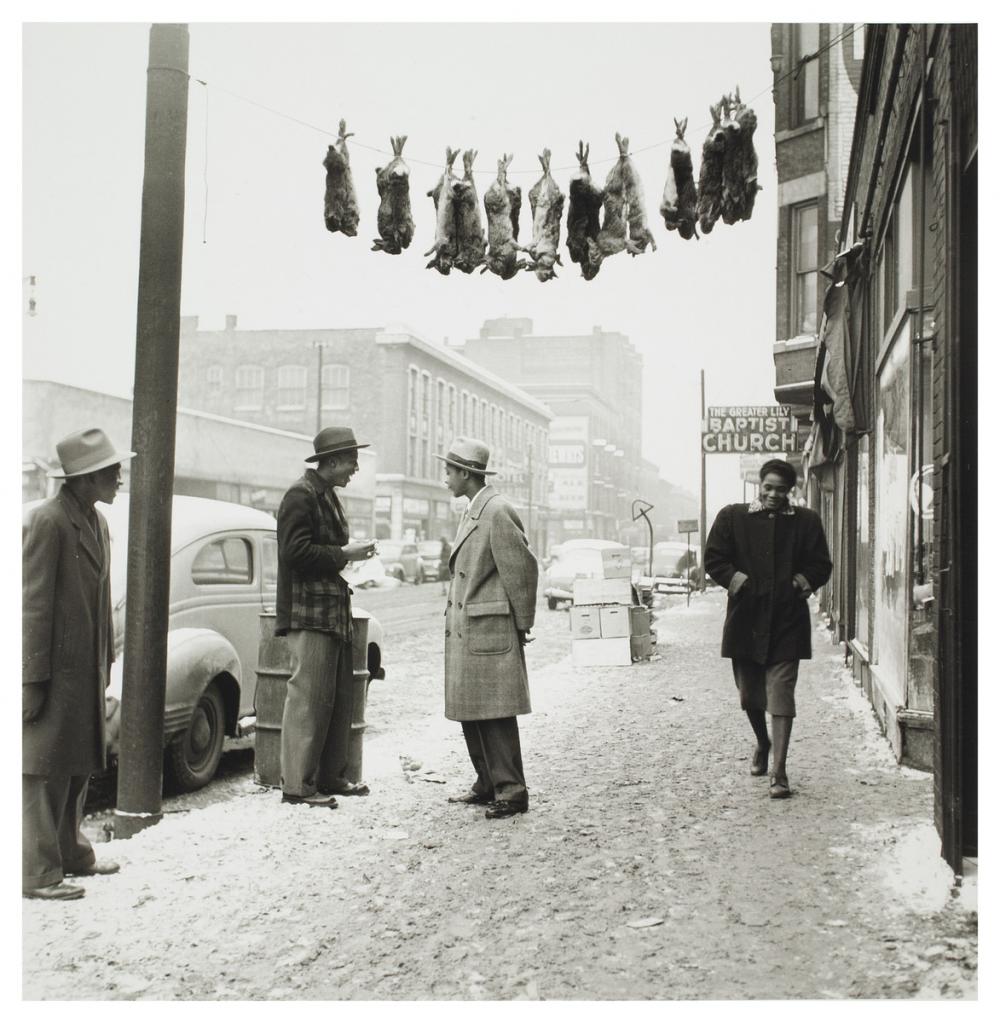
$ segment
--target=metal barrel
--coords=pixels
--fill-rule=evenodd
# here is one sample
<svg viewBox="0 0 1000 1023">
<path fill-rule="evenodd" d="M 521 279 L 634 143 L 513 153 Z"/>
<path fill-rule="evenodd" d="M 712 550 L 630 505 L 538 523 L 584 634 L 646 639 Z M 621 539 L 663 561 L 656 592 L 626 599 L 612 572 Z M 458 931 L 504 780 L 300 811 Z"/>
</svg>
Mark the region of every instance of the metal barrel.
<svg viewBox="0 0 1000 1023">
<path fill-rule="evenodd" d="M 275 615 L 272 611 L 259 615 L 260 626 L 254 707 L 256 718 L 254 769 L 255 781 L 260 785 L 279 787 L 281 783 L 281 732 L 287 682 L 292 670 L 291 651 L 284 637 L 274 635 Z M 352 702 L 353 706 L 346 774 L 348 780 L 358 782 L 362 781 L 363 738 L 366 727 L 365 714 L 368 684 L 370 680 L 367 664 L 368 619 L 355 617 L 352 621 L 353 634 L 352 653 Z"/>
<path fill-rule="evenodd" d="M 254 742 L 254 777 L 257 784 L 275 787 L 280 786 L 281 771 L 280 758 L 282 721 L 287 683 L 292 667 L 291 652 L 284 637 L 274 635 L 275 613 L 265 612 L 259 616 L 260 626 L 254 705 L 257 721 Z"/>
</svg>

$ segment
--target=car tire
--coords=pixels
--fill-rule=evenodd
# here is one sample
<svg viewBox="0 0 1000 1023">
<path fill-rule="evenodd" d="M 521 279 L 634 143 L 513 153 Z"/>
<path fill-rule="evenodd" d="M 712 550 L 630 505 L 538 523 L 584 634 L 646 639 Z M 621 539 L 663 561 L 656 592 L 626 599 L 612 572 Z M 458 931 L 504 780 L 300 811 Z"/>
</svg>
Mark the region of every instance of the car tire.
<svg viewBox="0 0 1000 1023">
<path fill-rule="evenodd" d="M 557 610 L 559 602 L 557 598 L 549 596 L 547 599 L 548 610 Z"/>
<path fill-rule="evenodd" d="M 178 790 L 189 792 L 202 788 L 214 777 L 220 761 L 225 735 L 225 705 L 218 685 L 213 681 L 204 690 L 195 707 L 186 730 L 171 741 L 167 750 L 168 768 Z"/>
</svg>

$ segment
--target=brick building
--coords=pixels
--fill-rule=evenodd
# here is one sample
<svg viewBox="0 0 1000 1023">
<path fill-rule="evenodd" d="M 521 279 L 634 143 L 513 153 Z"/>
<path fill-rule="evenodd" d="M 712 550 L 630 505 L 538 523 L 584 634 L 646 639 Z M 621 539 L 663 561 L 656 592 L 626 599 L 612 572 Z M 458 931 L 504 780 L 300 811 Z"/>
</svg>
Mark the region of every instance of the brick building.
<svg viewBox="0 0 1000 1023">
<path fill-rule="evenodd" d="M 800 425 L 800 449 L 806 445 L 813 402 L 813 384 L 824 284 L 820 270 L 835 254 L 841 218 L 864 43 L 864 30 L 851 24 L 785 23 L 771 25 L 771 62 L 774 75 L 775 145 L 778 186 L 778 212 L 776 262 L 776 340 L 773 348 L 776 376 L 775 397 L 780 404 L 789 404 Z M 814 493 L 810 502 L 818 506 L 821 495 Z M 798 466 L 799 456 L 790 458 Z"/>
<path fill-rule="evenodd" d="M 547 462 L 537 454 L 547 450 L 550 411 L 531 395 L 455 352 L 432 344 L 409 331 L 390 332 L 381 328 L 271 330 L 238 330 L 236 316 L 227 316 L 224 330 L 199 330 L 196 317 L 182 318 L 178 395 L 183 405 L 314 436 L 320 425 L 351 424 L 359 440 L 370 442 L 377 457 L 376 534 L 381 538 L 432 538 L 453 534 L 458 516 L 443 482 L 442 464 L 431 455 L 444 452 L 453 436 L 463 433 L 481 437 L 491 448 L 491 467 L 497 469 L 502 490 L 520 511 L 537 550 L 547 488 Z"/>
<path fill-rule="evenodd" d="M 536 457 L 547 462 L 549 486 L 545 549 L 575 536 L 628 540 L 632 529 L 631 501 L 640 495 L 642 399 L 641 394 L 642 358 L 625 335 L 595 327 L 590 335 L 551 336 L 534 334 L 531 319 L 505 318 L 485 321 L 478 338 L 467 339 L 461 347 L 466 358 L 500 374 L 544 404 L 553 414 L 547 446 L 536 449 Z"/>
<path fill-rule="evenodd" d="M 935 771 L 935 819 L 946 859 L 958 873 L 977 847 L 977 334 L 978 200 L 977 25 L 882 24 L 866 26 L 857 102 L 835 256 L 826 270 L 811 388 L 813 423 L 805 463 L 811 494 L 818 492 L 834 558 L 834 576 L 825 598 L 836 633 L 901 762 Z"/>
</svg>

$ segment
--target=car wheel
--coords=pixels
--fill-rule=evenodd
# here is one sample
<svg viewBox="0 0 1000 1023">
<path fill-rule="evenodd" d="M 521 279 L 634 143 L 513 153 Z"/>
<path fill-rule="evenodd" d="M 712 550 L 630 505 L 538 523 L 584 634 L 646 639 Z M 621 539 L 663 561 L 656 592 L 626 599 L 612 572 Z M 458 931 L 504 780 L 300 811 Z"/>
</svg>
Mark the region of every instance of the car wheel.
<svg viewBox="0 0 1000 1023">
<path fill-rule="evenodd" d="M 225 734 L 225 710 L 222 696 L 216 683 L 212 682 L 206 687 L 194 709 L 187 730 L 172 740 L 168 747 L 168 764 L 172 777 L 181 791 L 190 792 L 205 786 L 214 777 L 220 761 Z"/>
<path fill-rule="evenodd" d="M 550 596 L 547 599 L 548 610 L 556 610 L 559 602 L 558 599 Z"/>
</svg>

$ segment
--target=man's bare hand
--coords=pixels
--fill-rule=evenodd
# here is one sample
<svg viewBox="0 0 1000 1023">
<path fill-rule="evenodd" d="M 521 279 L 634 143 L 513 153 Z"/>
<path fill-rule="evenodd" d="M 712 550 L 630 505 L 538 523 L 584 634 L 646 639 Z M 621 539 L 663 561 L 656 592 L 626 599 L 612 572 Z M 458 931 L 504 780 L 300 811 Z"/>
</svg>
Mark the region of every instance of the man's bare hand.
<svg viewBox="0 0 1000 1023">
<path fill-rule="evenodd" d="M 349 561 L 356 561 L 365 560 L 372 557 L 375 552 L 376 544 L 376 540 L 353 540 L 342 548 Z"/>
</svg>

